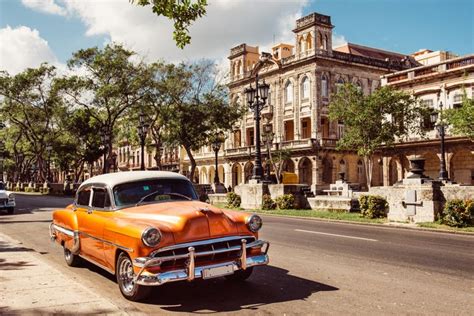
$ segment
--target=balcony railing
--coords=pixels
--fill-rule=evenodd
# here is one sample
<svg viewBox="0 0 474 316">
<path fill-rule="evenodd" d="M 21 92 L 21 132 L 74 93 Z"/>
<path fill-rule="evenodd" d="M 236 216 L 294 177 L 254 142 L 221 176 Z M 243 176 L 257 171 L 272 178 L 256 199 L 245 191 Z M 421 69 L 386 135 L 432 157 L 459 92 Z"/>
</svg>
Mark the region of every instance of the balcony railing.
<svg viewBox="0 0 474 316">
<path fill-rule="evenodd" d="M 320 144 L 323 147 L 336 147 L 338 139 L 332 138 L 322 138 Z"/>
</svg>

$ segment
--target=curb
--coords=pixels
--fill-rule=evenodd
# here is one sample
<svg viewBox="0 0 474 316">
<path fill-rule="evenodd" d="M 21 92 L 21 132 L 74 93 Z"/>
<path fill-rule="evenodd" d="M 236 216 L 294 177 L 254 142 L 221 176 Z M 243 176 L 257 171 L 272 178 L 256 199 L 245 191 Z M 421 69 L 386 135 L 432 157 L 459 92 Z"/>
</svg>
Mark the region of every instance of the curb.
<svg viewBox="0 0 474 316">
<path fill-rule="evenodd" d="M 401 229 L 422 231 L 438 233 L 452 234 L 469 236 L 474 237 L 474 232 L 470 232 L 454 231 L 440 229 L 420 227 L 410 226 L 406 226 L 394 223 L 389 222 L 386 224 L 375 223 L 359 222 L 349 221 L 345 220 L 327 219 L 320 218 L 314 217 L 307 217 L 301 216 L 287 215 L 271 214 L 247 210 L 243 211 L 249 213 L 254 213 L 266 216 L 278 217 L 308 220 L 312 220 L 322 222 L 327 222 L 348 224 L 357 225 L 368 226 L 372 226 L 395 229 Z"/>
</svg>

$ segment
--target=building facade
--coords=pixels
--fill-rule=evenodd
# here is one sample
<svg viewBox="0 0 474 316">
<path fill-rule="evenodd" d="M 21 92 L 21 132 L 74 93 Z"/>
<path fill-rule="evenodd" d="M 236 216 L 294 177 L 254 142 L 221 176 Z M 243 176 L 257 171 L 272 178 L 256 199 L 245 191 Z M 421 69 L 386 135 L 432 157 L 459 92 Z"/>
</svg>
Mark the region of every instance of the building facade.
<svg viewBox="0 0 474 316">
<path fill-rule="evenodd" d="M 422 66 L 381 76 L 381 84 L 390 86 L 410 93 L 418 97 L 422 103 L 436 111 L 440 110 L 441 102 L 444 110 L 460 107 L 464 95 L 470 98 L 474 98 L 474 55 L 459 57 L 446 52 L 434 52 L 426 50 L 414 54 L 414 58 L 422 62 Z M 383 185 L 390 185 L 402 179 L 408 171 L 408 158 L 415 155 L 426 158 L 425 167 L 425 174 L 433 178 L 438 178 L 440 169 L 440 141 L 438 133 L 428 117 L 420 118 L 420 123 L 427 131 L 426 137 L 422 139 L 412 137 L 390 149 L 383 150 Z M 449 178 L 457 183 L 469 185 L 474 185 L 474 143 L 465 137 L 453 135 L 449 127 L 446 131 L 446 165 Z"/>
<path fill-rule="evenodd" d="M 242 44 L 231 49 L 229 58 L 230 62 L 231 78 L 229 85 L 231 101 L 244 104 L 246 100 L 244 89 L 254 83 L 256 71 L 260 78 L 270 85 L 270 91 L 266 106 L 263 110 L 261 131 L 268 131 L 273 137 L 273 143 L 261 143 L 264 162 L 268 151 L 275 153 L 278 149 L 288 149 L 292 157 L 283 163 L 283 170 L 296 173 L 300 183 L 309 185 L 315 193 L 326 188 L 337 179 L 339 172 L 344 172 L 347 181 L 366 186 L 362 160 L 355 153 L 336 151 L 336 142 L 344 133 L 344 123 L 328 120 L 328 107 L 331 96 L 343 83 L 352 83 L 368 94 L 380 86 L 380 77 L 386 74 L 420 65 L 413 57 L 350 43 L 337 48 L 332 48 L 332 25 L 330 16 L 313 13 L 296 21 L 296 27 L 293 31 L 295 40 L 293 44 L 283 43 L 276 45 L 272 48 L 270 61 L 261 68 L 256 68 L 264 53 L 259 52 L 259 48 Z M 242 120 L 236 124 L 233 131 L 229 134 L 218 155 L 218 168 L 219 180 L 229 188 L 247 182 L 252 174 L 255 150 L 255 122 L 253 113 L 249 111 Z M 195 153 L 199 183 L 212 183 L 216 171 L 214 153 L 209 146 Z M 382 184 L 382 165 L 378 164 L 374 171 L 374 184 Z M 184 162 L 188 163 L 186 156 Z"/>
</svg>

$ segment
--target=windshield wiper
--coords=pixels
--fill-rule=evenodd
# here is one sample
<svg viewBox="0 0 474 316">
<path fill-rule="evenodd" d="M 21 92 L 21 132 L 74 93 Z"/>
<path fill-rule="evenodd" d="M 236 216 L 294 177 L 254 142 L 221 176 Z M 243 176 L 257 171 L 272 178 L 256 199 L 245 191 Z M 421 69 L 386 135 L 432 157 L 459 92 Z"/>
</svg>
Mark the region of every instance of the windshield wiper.
<svg viewBox="0 0 474 316">
<path fill-rule="evenodd" d="M 135 205 L 136 206 L 137 206 L 141 205 L 144 201 L 145 200 L 149 197 L 157 194 L 161 192 L 160 191 L 156 191 L 149 194 L 148 194 L 140 199 Z M 165 193 L 161 195 L 173 195 L 181 197 L 186 199 L 187 200 L 191 200 L 191 198 L 182 194 L 178 193 Z M 157 201 L 149 201 L 152 202 L 161 202 L 164 200 L 159 200 Z"/>
</svg>

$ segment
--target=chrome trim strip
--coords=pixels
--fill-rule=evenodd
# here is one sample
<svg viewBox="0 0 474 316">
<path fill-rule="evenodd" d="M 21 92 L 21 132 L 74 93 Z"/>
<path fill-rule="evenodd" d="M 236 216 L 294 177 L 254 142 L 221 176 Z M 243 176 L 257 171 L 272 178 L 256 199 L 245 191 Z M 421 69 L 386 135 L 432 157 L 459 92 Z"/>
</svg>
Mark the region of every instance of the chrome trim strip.
<svg viewBox="0 0 474 316">
<path fill-rule="evenodd" d="M 86 255 L 79 254 L 80 257 L 89 262 L 105 270 L 113 275 L 115 275 L 115 272 L 111 269 L 102 265 L 103 264 L 98 263 L 94 260 L 85 256 Z"/>
<path fill-rule="evenodd" d="M 240 263 L 241 269 L 246 270 L 247 266 L 247 262 L 246 249 L 247 248 L 246 243 L 247 243 L 246 239 L 242 239 L 241 241 L 242 243 L 241 250 Z"/>
<path fill-rule="evenodd" d="M 74 233 L 75 231 L 63 227 L 53 223 L 53 228 L 58 231 L 67 235 L 71 237 L 74 237 Z"/>
<path fill-rule="evenodd" d="M 189 253 L 189 263 L 187 268 L 188 280 L 189 281 L 190 281 L 194 280 L 195 276 L 195 250 L 193 247 L 189 247 L 188 249 Z"/>
<path fill-rule="evenodd" d="M 144 274 L 140 273 L 135 276 L 135 282 L 140 285 L 149 286 L 157 286 L 162 285 L 166 283 L 186 280 L 190 277 L 186 269 L 177 270 L 171 271 L 155 274 Z M 203 277 L 203 271 L 206 269 L 214 268 L 231 265 L 234 272 L 241 269 L 238 262 L 234 261 L 230 261 L 217 264 L 198 267 L 194 268 L 194 279 Z M 268 255 L 264 254 L 258 256 L 248 257 L 246 263 L 247 268 L 255 266 L 265 265 L 269 263 Z"/>
<path fill-rule="evenodd" d="M 252 235 L 248 235 L 244 236 L 233 236 L 210 239 L 200 241 L 177 244 L 172 246 L 165 247 L 157 250 L 151 253 L 150 256 L 153 256 L 160 252 L 161 252 L 182 248 L 195 247 L 197 246 L 215 243 L 236 240 L 240 240 L 243 238 L 253 238 L 255 241 L 255 237 Z"/>
<path fill-rule="evenodd" d="M 83 235 L 83 236 L 91 238 L 108 244 L 131 253 L 132 252 L 134 252 L 135 251 L 131 248 L 126 247 L 109 241 L 98 237 L 93 236 L 87 233 L 80 231 L 79 230 L 79 234 Z"/>
<path fill-rule="evenodd" d="M 190 258 L 190 253 L 188 247 L 188 253 L 178 255 L 162 257 L 139 257 L 134 260 L 133 265 L 141 268 L 145 267 L 149 267 L 160 266 L 164 262 L 177 260 L 182 259 Z M 194 252 L 194 258 L 227 252 L 233 251 L 242 251 L 242 246 L 235 246 L 233 247 L 219 250 L 203 252 L 198 253 Z M 248 244 L 245 239 L 241 239 L 245 241 L 245 249 L 254 248 L 262 248 L 266 246 L 265 250 L 262 249 L 262 252 L 266 255 L 268 251 L 269 247 L 269 242 L 261 240 L 257 240 Z M 243 255 L 242 252 L 239 254 L 240 261 L 246 261 L 241 259 Z M 244 243 L 241 241 L 243 246 Z"/>
</svg>

